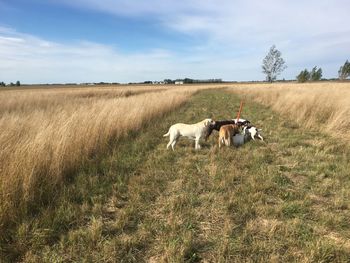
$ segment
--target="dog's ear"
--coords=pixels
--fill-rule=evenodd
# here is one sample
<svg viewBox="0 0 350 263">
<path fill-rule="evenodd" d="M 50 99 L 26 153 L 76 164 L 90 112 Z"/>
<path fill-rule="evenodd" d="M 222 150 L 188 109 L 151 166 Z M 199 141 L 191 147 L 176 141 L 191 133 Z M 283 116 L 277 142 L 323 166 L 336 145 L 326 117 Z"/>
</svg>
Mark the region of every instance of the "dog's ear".
<svg viewBox="0 0 350 263">
<path fill-rule="evenodd" d="M 204 124 L 205 127 L 209 126 L 212 122 L 212 120 L 210 119 L 206 119 L 204 123 Z"/>
</svg>

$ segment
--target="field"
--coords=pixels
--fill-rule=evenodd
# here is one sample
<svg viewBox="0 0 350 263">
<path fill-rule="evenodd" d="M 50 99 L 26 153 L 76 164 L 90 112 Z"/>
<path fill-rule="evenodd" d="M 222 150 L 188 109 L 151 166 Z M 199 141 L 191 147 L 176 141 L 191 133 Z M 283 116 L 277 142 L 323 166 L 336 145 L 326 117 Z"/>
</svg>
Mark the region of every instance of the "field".
<svg viewBox="0 0 350 263">
<path fill-rule="evenodd" d="M 274 110 L 287 116 L 309 128 L 317 128 L 326 132 L 336 138 L 340 138 L 346 142 L 350 143 L 350 135 L 349 131 L 350 127 L 350 83 L 329 83 L 309 83 L 301 85 L 291 84 L 269 84 L 247 85 L 235 86 L 232 90 L 242 95 L 248 99 L 253 99 L 257 102 L 271 107 Z"/>
<path fill-rule="evenodd" d="M 178 86 L 128 86 L 68 89 L 43 89 L 0 91 L 0 144 L 2 148 L 0 155 L 0 231 L 0 261 L 47 262 L 288 262 L 348 262 L 350 257 L 350 165 L 349 130 L 350 120 L 350 84 L 340 83 L 316 84 L 237 84 Z M 233 118 L 243 98 L 245 102 L 242 117 L 247 118 L 263 130 L 266 142 L 250 142 L 240 148 L 217 149 L 217 132 L 206 142 L 202 142 L 202 149 L 195 152 L 192 141 L 181 139 L 174 153 L 165 149 L 167 138 L 162 137 L 171 124 L 178 122 L 193 123 L 208 117 L 215 119 Z"/>
</svg>

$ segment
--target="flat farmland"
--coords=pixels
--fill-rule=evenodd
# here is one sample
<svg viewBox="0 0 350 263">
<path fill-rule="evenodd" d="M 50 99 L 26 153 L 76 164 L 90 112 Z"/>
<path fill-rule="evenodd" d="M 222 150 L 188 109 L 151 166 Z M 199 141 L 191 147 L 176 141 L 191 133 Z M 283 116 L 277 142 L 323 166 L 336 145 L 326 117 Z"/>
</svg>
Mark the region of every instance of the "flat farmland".
<svg viewBox="0 0 350 263">
<path fill-rule="evenodd" d="M 350 257 L 350 163 L 349 129 L 350 117 L 350 84 L 326 82 L 314 84 L 233 84 L 174 86 L 129 86 L 9 90 L 0 92 L 0 168 L 1 172 L 0 185 L 0 259 L 5 262 L 79 262 L 272 262 L 347 262 Z M 196 152 L 192 141 L 180 139 L 175 151 L 166 150 L 167 139 L 161 136 L 176 122 L 194 123 L 206 118 L 220 120 L 234 118 L 242 99 L 244 103 L 242 116 L 263 130 L 265 141 L 251 141 L 239 148 L 218 149 L 217 142 L 218 133 L 214 132 L 207 142 L 201 142 L 202 149 Z"/>
</svg>

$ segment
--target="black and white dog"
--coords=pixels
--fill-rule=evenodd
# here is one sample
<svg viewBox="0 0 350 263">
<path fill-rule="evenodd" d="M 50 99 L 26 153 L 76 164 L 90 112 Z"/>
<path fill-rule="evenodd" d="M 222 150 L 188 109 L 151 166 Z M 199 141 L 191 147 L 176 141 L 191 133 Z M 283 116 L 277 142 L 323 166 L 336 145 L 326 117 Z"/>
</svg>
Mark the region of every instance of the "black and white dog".
<svg viewBox="0 0 350 263">
<path fill-rule="evenodd" d="M 239 147 L 250 141 L 251 139 L 255 140 L 256 137 L 263 141 L 263 138 L 259 132 L 262 129 L 258 129 L 254 126 L 251 125 L 243 127 L 243 131 L 242 134 L 238 134 L 234 136 L 233 137 L 233 142 L 234 146 Z"/>
<path fill-rule="evenodd" d="M 261 134 L 259 132 L 263 129 L 259 129 L 254 126 L 248 125 L 243 127 L 243 134 L 246 136 L 250 136 L 251 138 L 251 139 L 255 140 L 256 137 L 260 139 L 261 141 L 265 141 L 264 140 Z"/>
</svg>

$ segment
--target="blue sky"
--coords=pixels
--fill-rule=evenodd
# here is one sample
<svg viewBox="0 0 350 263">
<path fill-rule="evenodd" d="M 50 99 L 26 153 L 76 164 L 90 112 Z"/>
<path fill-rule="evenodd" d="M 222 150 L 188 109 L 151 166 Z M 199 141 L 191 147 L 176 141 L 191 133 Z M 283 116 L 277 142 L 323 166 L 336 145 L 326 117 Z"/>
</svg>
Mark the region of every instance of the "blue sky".
<svg viewBox="0 0 350 263">
<path fill-rule="evenodd" d="M 98 82 L 103 81 L 124 83 L 148 80 L 159 80 L 189 77 L 198 79 L 219 78 L 226 80 L 263 80 L 265 77 L 261 71 L 261 63 L 271 45 L 275 44 L 282 53 L 288 67 L 278 78 L 294 79 L 297 74 L 305 68 L 311 69 L 315 65 L 323 69 L 324 77 L 336 77 L 338 69 L 350 56 L 350 29 L 348 25 L 350 10 L 350 1 L 346 0 L 294 0 L 215 0 L 45 0 L 0 0 L 0 81 L 11 82 L 19 80 L 23 83 Z"/>
</svg>

